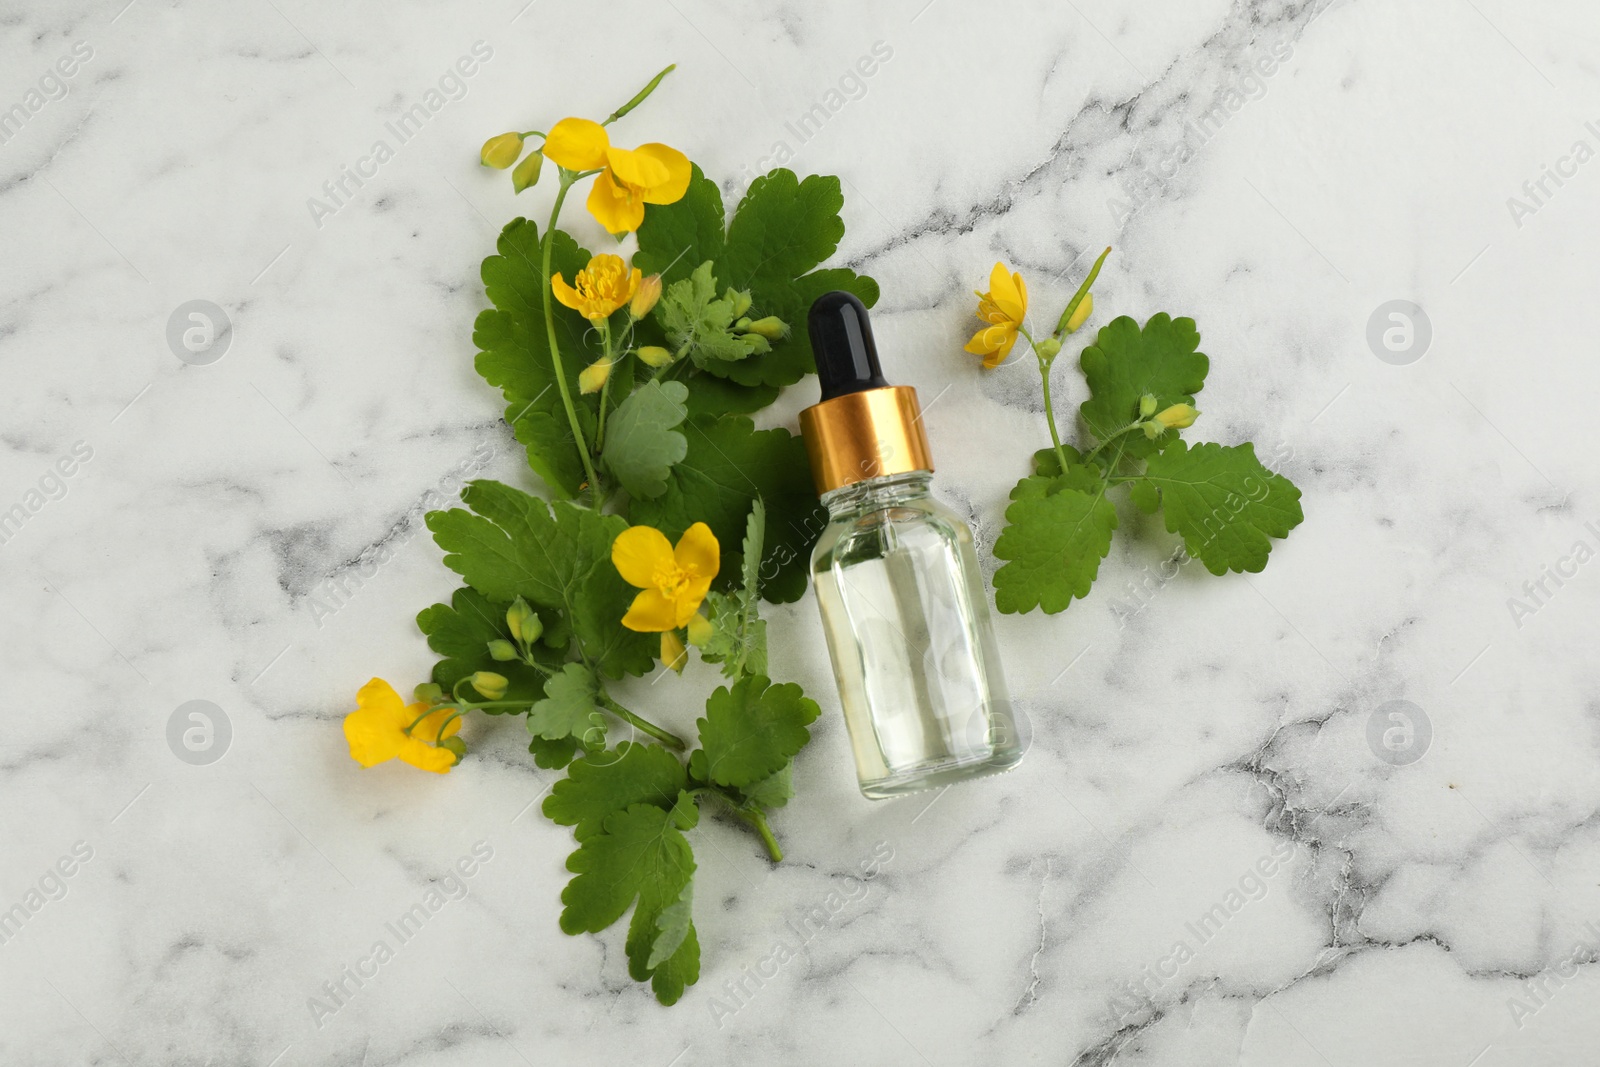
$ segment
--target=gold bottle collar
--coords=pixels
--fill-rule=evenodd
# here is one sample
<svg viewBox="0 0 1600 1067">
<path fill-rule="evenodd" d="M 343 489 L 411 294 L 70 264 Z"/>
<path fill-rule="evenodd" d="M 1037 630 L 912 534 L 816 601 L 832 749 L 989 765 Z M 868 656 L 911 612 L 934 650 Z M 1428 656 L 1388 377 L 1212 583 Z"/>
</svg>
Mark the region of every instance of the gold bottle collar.
<svg viewBox="0 0 1600 1067">
<path fill-rule="evenodd" d="M 823 401 L 800 412 L 800 424 L 818 494 L 869 479 L 917 471 L 934 470 L 914 387 L 890 386 L 849 393 Z"/>
</svg>

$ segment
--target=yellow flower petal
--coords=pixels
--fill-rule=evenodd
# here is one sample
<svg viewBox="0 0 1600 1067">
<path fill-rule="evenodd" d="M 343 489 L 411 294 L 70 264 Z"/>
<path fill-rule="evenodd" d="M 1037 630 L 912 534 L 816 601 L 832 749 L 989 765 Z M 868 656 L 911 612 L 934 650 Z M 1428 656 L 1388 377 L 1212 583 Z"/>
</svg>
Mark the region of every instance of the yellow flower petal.
<svg viewBox="0 0 1600 1067">
<path fill-rule="evenodd" d="M 692 165 L 684 154 L 666 145 L 658 143 L 647 143 L 638 147 L 635 152 L 639 155 L 654 159 L 666 169 L 667 177 L 663 180 L 647 187 L 644 192 L 644 200 L 651 204 L 671 204 L 681 199 L 686 192 L 692 175 Z"/>
<path fill-rule="evenodd" d="M 398 753 L 399 758 L 405 762 L 421 769 L 442 774 L 447 772 L 455 765 L 456 757 L 450 750 L 425 743 L 413 737 L 406 740 Z"/>
<path fill-rule="evenodd" d="M 997 262 L 992 269 L 990 279 L 990 288 L 985 301 L 980 303 L 979 315 L 988 321 L 997 322 L 1001 319 L 1021 323 L 1025 317 L 1027 302 L 1025 283 L 1020 274 L 1008 272 L 1003 263 Z M 998 318 L 994 313 L 999 312 Z"/>
<path fill-rule="evenodd" d="M 593 183 L 586 205 L 592 216 L 611 234 L 620 234 L 635 231 L 642 222 L 644 215 L 644 199 L 633 190 L 614 181 L 609 170 L 598 175 Z"/>
<path fill-rule="evenodd" d="M 633 526 L 617 536 L 612 545 L 612 561 L 619 573 L 630 585 L 644 589 L 654 589 L 658 571 L 675 563 L 673 546 L 662 532 L 650 526 Z"/>
<path fill-rule="evenodd" d="M 568 308 L 582 312 L 584 306 L 584 301 L 581 295 L 566 282 L 561 272 L 556 272 L 551 279 L 552 293 L 559 302 Z"/>
<path fill-rule="evenodd" d="M 986 326 L 975 332 L 970 340 L 964 347 L 964 351 L 977 355 L 986 355 L 994 351 L 998 345 L 991 342 L 991 334 L 995 331 L 995 327 Z"/>
<path fill-rule="evenodd" d="M 403 736 L 396 731 L 383 728 L 364 718 L 361 712 L 353 712 L 344 719 L 344 730 L 351 757 L 364 767 L 371 767 L 391 759 L 397 755 Z"/>
<path fill-rule="evenodd" d="M 1005 330 L 1004 338 L 996 349 L 984 361 L 984 367 L 991 369 L 995 368 L 1003 364 L 1016 341 L 1018 336 L 1014 328 L 1007 328 L 997 327 L 992 329 Z"/>
<path fill-rule="evenodd" d="M 390 684 L 381 679 L 373 678 L 357 693 L 358 709 L 346 716 L 343 726 L 352 758 L 366 768 L 394 758 L 407 738 L 403 731 L 426 708 L 419 704 L 408 707 Z"/>
<path fill-rule="evenodd" d="M 675 608 L 674 623 L 676 627 L 684 627 L 695 616 L 709 589 L 712 579 L 711 575 L 691 575 L 680 588 L 674 600 Z"/>
<path fill-rule="evenodd" d="M 633 150 L 610 148 L 607 153 L 608 163 L 615 178 L 624 184 L 644 188 L 652 187 L 666 182 L 671 175 L 665 164 L 652 156 Z"/>
<path fill-rule="evenodd" d="M 573 171 L 591 170 L 607 166 L 609 139 L 603 126 L 590 120 L 578 118 L 566 118 L 557 123 L 550 131 L 542 149 L 544 155 L 560 166 Z"/>
<path fill-rule="evenodd" d="M 991 271 L 988 293 L 992 298 L 1003 299 L 1015 299 L 1012 285 L 1011 274 L 1002 262 L 996 262 Z"/>
<path fill-rule="evenodd" d="M 703 577 L 708 582 L 717 575 L 720 565 L 720 546 L 715 536 L 705 522 L 696 522 L 686 530 L 673 550 L 674 561 L 679 568 Z M 698 599 L 703 599 L 703 591 Z"/>
<path fill-rule="evenodd" d="M 638 632 L 659 632 L 678 628 L 676 604 L 658 589 L 651 588 L 641 591 L 636 597 L 621 622 L 625 628 Z"/>
</svg>

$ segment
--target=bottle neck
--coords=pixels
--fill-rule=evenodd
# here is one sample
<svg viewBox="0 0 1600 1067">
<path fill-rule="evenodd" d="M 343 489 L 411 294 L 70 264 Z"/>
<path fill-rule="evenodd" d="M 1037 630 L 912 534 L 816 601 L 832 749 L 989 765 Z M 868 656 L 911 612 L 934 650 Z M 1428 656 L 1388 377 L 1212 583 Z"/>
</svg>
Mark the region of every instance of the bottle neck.
<svg viewBox="0 0 1600 1067">
<path fill-rule="evenodd" d="M 888 507 L 928 495 L 932 471 L 919 470 L 867 479 L 824 493 L 820 499 L 834 518 L 864 509 Z"/>
</svg>

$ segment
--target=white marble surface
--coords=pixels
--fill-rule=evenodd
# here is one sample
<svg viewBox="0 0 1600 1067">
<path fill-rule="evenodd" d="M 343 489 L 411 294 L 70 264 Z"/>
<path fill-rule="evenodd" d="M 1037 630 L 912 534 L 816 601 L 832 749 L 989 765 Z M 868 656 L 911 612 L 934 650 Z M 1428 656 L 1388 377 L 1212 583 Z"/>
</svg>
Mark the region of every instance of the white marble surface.
<svg viewBox="0 0 1600 1067">
<path fill-rule="evenodd" d="M 1575 541 L 1600 546 L 1594 447 L 1600 165 L 1571 147 L 1600 148 L 1600 10 L 1581 1 L 1179 2 L 781 4 L 370 3 L 69 1 L 0 6 L 0 107 L 41 105 L 0 147 L 0 507 L 40 505 L 0 548 L 7 703 L 0 780 L 5 839 L 0 906 L 41 905 L 0 950 L 0 1060 L 21 1065 L 668 1063 L 1562 1064 L 1592 1062 L 1600 1039 L 1600 658 L 1594 654 L 1600 573 L 1570 558 Z M 1060 304 L 1093 249 L 1117 245 L 1098 289 L 1101 314 L 1192 314 L 1213 361 L 1197 437 L 1257 441 L 1305 491 L 1306 521 L 1255 577 L 1184 573 L 1133 613 L 1125 585 L 1160 567 L 1173 542 L 1151 526 L 1114 548 L 1095 593 L 1062 616 L 1001 619 L 1007 669 L 1036 737 L 1018 772 L 939 796 L 872 805 L 857 796 L 812 602 L 775 610 L 776 675 L 801 681 L 826 710 L 777 827 L 791 859 L 772 868 L 743 829 L 713 820 L 699 835 L 702 982 L 669 1010 L 625 976 L 620 933 L 568 938 L 555 925 L 569 835 L 529 809 L 550 779 L 531 765 L 518 722 L 470 725 L 471 762 L 441 779 L 396 764 L 361 772 L 346 755 L 338 721 L 373 673 L 409 686 L 431 663 L 411 617 L 456 584 L 413 521 L 419 502 L 465 466 L 520 477 L 496 395 L 471 370 L 470 322 L 484 303 L 476 269 L 502 222 L 547 203 L 472 165 L 484 136 L 570 114 L 601 114 L 666 61 L 681 66 L 631 128 L 685 149 L 735 192 L 785 140 L 797 171 L 841 174 L 848 198 L 842 261 L 880 280 L 879 335 L 891 376 L 921 389 L 947 498 L 970 510 L 986 546 L 1042 424 L 1029 364 L 981 377 L 959 347 L 972 323 L 970 292 L 1001 256 L 1028 275 L 1039 305 Z M 465 889 L 319 1029 L 306 1003 L 479 841 L 493 851 Z M 493 57 L 346 205 L 317 225 L 306 205 L 479 40 Z M 720 1027 L 715 999 L 834 887 L 859 897 Z M 230 349 L 211 366 L 185 366 L 166 346 L 168 315 L 193 298 L 216 302 L 234 323 Z M 1368 316 L 1391 299 L 1422 305 L 1434 337 L 1420 361 L 1391 366 L 1368 349 Z M 221 761 L 191 767 L 167 747 L 168 717 L 196 698 L 224 708 L 233 736 Z M 1424 709 L 1434 734 L 1422 760 L 1393 767 L 1368 748 L 1368 720 L 1396 698 Z M 786 128 L 879 41 L 893 56 L 803 145 Z M 311 598 L 386 544 L 392 557 L 331 618 L 317 619 Z M 704 675 L 651 702 L 662 719 L 688 725 Z M 1577 572 L 1527 613 L 1507 601 L 1556 566 Z M 60 90 L 45 77 L 78 45 L 92 53 Z M 861 891 L 850 880 L 881 842 L 894 856 Z M 1180 159 L 1186 124 L 1220 104 L 1225 111 Z M 1220 902 L 1228 918 L 1203 945 L 1191 925 Z M 1548 167 L 1567 172 L 1533 202 L 1522 189 Z M 27 495 L 77 445 L 71 476 Z M 1071 406 L 1082 390 L 1066 358 L 1057 385 Z M 804 384 L 773 412 L 791 426 Z"/>
</svg>

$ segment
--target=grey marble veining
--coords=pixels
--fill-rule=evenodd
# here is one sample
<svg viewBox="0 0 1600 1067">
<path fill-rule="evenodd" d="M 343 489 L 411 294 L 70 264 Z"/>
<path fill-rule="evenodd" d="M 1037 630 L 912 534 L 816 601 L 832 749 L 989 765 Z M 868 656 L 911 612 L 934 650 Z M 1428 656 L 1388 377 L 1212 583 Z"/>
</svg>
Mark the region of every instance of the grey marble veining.
<svg viewBox="0 0 1600 1067">
<path fill-rule="evenodd" d="M 0 751 L 0 1061 L 21 1064 L 416 1065 L 530 1063 L 1550 1064 L 1591 1063 L 1600 1044 L 1600 658 L 1600 493 L 1591 462 L 1600 368 L 1590 314 L 1600 271 L 1600 12 L 1575 0 L 1017 3 L 493 3 L 330 6 L 287 0 L 65 3 L 0 6 L 0 515 L 8 705 Z M 973 324 L 971 294 L 997 257 L 1026 274 L 1037 309 L 1060 305 L 1099 249 L 1111 243 L 1096 315 L 1190 314 L 1212 359 L 1196 439 L 1248 440 L 1304 490 L 1306 518 L 1261 574 L 1218 578 L 1173 564 L 1174 540 L 1130 510 L 1094 593 L 1061 616 L 1001 617 L 999 639 L 1033 748 L 1015 773 L 942 793 L 871 805 L 858 796 L 812 602 L 773 609 L 774 674 L 801 682 L 825 707 L 777 826 L 789 859 L 773 867 L 741 828 L 709 818 L 697 841 L 702 980 L 669 1010 L 627 978 L 620 931 L 570 939 L 555 924 L 570 836 L 534 810 L 551 777 L 531 764 L 518 722 L 473 722 L 469 762 L 441 779 L 395 764 L 362 772 L 348 758 L 338 723 L 370 675 L 410 686 L 431 662 L 411 619 L 455 587 L 419 517 L 468 476 L 525 478 L 525 465 L 471 359 L 479 263 L 504 221 L 549 202 L 473 165 L 486 135 L 610 109 L 646 75 L 674 60 L 680 67 L 629 128 L 688 151 L 733 199 L 770 165 L 841 176 L 848 233 L 836 259 L 880 280 L 878 329 L 888 375 L 921 391 L 945 500 L 970 516 L 987 552 L 1028 452 L 1046 442 L 1031 360 L 983 374 L 960 348 Z M 200 766 L 175 757 L 168 720 L 194 699 L 223 709 L 227 754 Z M 175 359 L 168 320 L 201 299 L 232 323 L 221 359 Z M 691 724 L 710 676 L 697 670 L 642 699 L 667 723 Z M 1395 301 L 1421 307 L 1429 338 L 1383 348 Z M 1055 377 L 1061 408 L 1083 399 L 1071 359 Z M 811 397 L 801 384 L 769 413 L 785 426 Z M 402 938 L 390 926 L 424 900 L 432 917 Z"/>
</svg>

